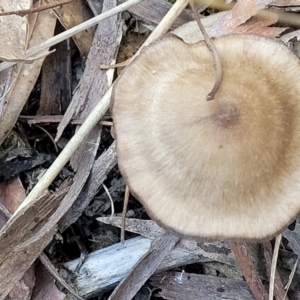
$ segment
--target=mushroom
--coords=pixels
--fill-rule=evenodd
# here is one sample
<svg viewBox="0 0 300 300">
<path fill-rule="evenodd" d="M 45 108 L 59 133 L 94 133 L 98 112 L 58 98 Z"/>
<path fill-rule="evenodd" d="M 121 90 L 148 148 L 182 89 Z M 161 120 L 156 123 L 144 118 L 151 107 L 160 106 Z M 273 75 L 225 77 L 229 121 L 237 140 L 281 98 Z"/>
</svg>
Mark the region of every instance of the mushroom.
<svg viewBox="0 0 300 300">
<path fill-rule="evenodd" d="M 300 68 L 298 58 L 282 43 L 268 38 L 251 35 L 229 35 L 214 40 L 222 64 L 223 78 L 214 100 L 206 102 L 206 96 L 213 86 L 215 78 L 214 63 L 210 52 L 204 42 L 190 45 L 175 37 L 169 35 L 144 48 L 140 54 L 120 75 L 114 87 L 112 109 L 119 167 L 132 193 L 144 206 L 151 218 L 164 228 L 182 237 L 197 239 L 263 240 L 274 236 L 289 224 L 300 213 Z"/>
</svg>

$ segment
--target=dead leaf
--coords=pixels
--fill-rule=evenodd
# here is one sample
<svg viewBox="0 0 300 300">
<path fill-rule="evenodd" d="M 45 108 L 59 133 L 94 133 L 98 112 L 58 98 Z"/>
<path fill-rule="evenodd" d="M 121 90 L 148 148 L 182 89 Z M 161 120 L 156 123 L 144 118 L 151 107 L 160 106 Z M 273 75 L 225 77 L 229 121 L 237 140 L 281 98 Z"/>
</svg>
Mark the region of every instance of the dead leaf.
<svg viewBox="0 0 300 300">
<path fill-rule="evenodd" d="M 257 14 L 258 11 L 265 8 L 269 5 L 275 2 L 274 0 L 239 0 L 231 10 L 226 13 L 219 21 L 214 24 L 211 31 L 211 35 L 215 37 L 220 36 L 234 32 L 235 28 L 242 24 L 243 24 L 253 16 Z"/>
<path fill-rule="evenodd" d="M 60 291 L 59 291 L 54 282 L 54 280 L 47 270 L 43 265 L 39 265 L 36 270 L 37 278 L 35 286 L 33 291 L 32 300 L 61 300 L 65 299 L 65 294 Z"/>
<path fill-rule="evenodd" d="M 9 91 L 5 98 L 5 102 L 4 111 L 1 119 L 0 120 L 0 145 L 11 130 L 17 120 L 22 109 L 28 98 L 39 75 L 44 58 L 40 59 L 35 61 L 31 64 L 19 64 L 15 67 L 17 71 L 14 72 L 14 77 L 10 86 Z M 30 47 L 38 44 L 53 36 L 56 19 L 50 11 L 44 11 L 39 14 L 38 19 L 30 41 Z"/>
<path fill-rule="evenodd" d="M 15 15 L 9 15 L 0 17 L 0 32 L 1 40 L 0 55 L 0 59 L 6 61 L 19 61 L 25 59 L 25 53 L 27 49 L 27 40 L 28 26 L 26 17 L 22 17 Z M 25 9 L 29 9 L 32 4 L 32 0 L 9 0 L 11 1 L 4 0 L 0 0 L 0 10 L 4 12 Z"/>
<path fill-rule="evenodd" d="M 31 296 L 32 292 L 35 282 L 35 267 L 33 264 L 26 272 L 22 278 L 14 287 L 9 294 L 5 298 L 5 300 L 27 300 L 31 299 Z"/>
<path fill-rule="evenodd" d="M 236 33 L 240 34 L 245 33 L 258 35 L 267 37 L 274 38 L 278 36 L 288 28 L 284 27 L 267 27 L 274 24 L 278 21 L 278 16 L 275 14 L 271 14 L 266 17 L 262 16 L 257 16 L 253 17 L 245 23 L 233 29 L 234 30 L 230 33 Z"/>
<path fill-rule="evenodd" d="M 26 194 L 23 186 L 21 182 L 19 177 L 17 177 L 4 182 L 0 182 L 0 200 L 3 205 L 7 208 L 11 215 L 12 214 L 13 214 L 21 203 L 26 197 Z"/>
</svg>

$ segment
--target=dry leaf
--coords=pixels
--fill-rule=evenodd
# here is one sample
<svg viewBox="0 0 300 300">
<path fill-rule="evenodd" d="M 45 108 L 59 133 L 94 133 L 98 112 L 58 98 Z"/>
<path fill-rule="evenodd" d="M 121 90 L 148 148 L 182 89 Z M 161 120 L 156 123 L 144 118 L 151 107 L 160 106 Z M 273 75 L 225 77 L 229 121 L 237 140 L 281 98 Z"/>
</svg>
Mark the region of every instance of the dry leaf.
<svg viewBox="0 0 300 300">
<path fill-rule="evenodd" d="M 234 30 L 230 33 L 236 33 L 240 34 L 244 33 L 260 35 L 263 36 L 273 38 L 277 37 L 279 35 L 287 29 L 286 27 L 267 27 L 274 24 L 278 21 L 278 18 L 276 14 L 271 14 L 267 17 L 261 16 L 257 16 L 253 17 L 245 23 L 233 29 Z"/>
<path fill-rule="evenodd" d="M 26 17 L 22 17 L 15 15 L 9 15 L 0 17 L 0 32 L 1 40 L 0 55 L 0 59 L 6 61 L 17 61 L 25 59 L 25 53 L 27 46 L 27 31 L 28 33 L 27 19 Z M 4 12 L 19 10 L 28 9 L 32 6 L 32 0 L 9 0 L 11 1 L 4 0 L 0 0 L 0 10 Z"/>
<path fill-rule="evenodd" d="M 1 183 L 0 184 L 0 200 L 4 206 L 8 209 L 8 210 L 12 215 L 16 210 L 17 208 L 26 197 L 26 194 L 23 186 L 19 178 L 20 177 L 17 177 Z"/>
<path fill-rule="evenodd" d="M 9 91 L 5 98 L 5 102 L 4 111 L 1 119 L 0 120 L 0 145 L 11 130 L 17 120 L 22 109 L 28 98 L 39 75 L 44 58 L 40 59 L 35 61 L 31 64 L 18 64 L 16 67 L 18 71 L 14 73 L 14 77 L 11 81 L 14 83 L 9 87 Z M 39 13 L 39 15 L 30 42 L 30 47 L 39 44 L 44 41 L 53 36 L 56 19 L 51 12 L 47 11 Z"/>
<path fill-rule="evenodd" d="M 217 22 L 213 26 L 211 31 L 211 35 L 215 37 L 220 36 L 234 32 L 235 28 L 242 24 L 243 24 L 253 16 L 260 10 L 275 2 L 274 0 L 239 0 L 233 8 L 233 9 L 229 11 Z"/>
<path fill-rule="evenodd" d="M 42 265 L 39 265 L 36 269 L 37 278 L 32 297 L 31 299 L 34 300 L 61 300 L 65 299 L 65 294 L 60 291 L 59 291 L 54 282 L 53 278 L 49 273 L 46 268 Z"/>
<path fill-rule="evenodd" d="M 27 300 L 31 299 L 31 296 L 32 292 L 35 282 L 35 267 L 31 266 L 26 272 L 22 278 L 14 287 L 9 294 L 5 298 L 5 300 Z"/>
</svg>

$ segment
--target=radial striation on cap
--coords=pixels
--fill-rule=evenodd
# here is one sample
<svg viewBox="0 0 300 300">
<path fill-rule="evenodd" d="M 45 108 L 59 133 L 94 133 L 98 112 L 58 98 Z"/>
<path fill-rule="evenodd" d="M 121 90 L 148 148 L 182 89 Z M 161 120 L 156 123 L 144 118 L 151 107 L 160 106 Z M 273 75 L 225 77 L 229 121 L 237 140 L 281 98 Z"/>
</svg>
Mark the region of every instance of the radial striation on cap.
<svg viewBox="0 0 300 300">
<path fill-rule="evenodd" d="M 177 38 L 170 36 L 160 39 L 144 49 L 141 53 L 120 75 L 114 87 L 112 109 L 119 167 L 134 196 L 142 203 L 153 220 L 165 228 L 184 237 L 203 239 L 261 240 L 272 237 L 290 223 L 300 213 L 300 68 L 298 58 L 281 43 L 267 38 L 251 35 L 231 35 L 214 40 L 222 64 L 223 78 L 219 89 L 213 101 L 205 101 L 215 81 L 215 69 L 211 54 L 203 42 L 191 45 L 186 44 Z"/>
</svg>

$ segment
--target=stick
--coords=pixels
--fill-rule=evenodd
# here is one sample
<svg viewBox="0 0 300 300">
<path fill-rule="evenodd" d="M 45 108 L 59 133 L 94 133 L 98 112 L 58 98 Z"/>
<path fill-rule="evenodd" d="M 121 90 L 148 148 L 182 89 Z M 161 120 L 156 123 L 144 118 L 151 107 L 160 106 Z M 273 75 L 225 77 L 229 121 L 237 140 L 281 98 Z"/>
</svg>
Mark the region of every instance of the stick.
<svg viewBox="0 0 300 300">
<path fill-rule="evenodd" d="M 196 21 L 205 40 L 207 47 L 211 52 L 214 60 L 216 71 L 216 76 L 215 83 L 212 90 L 210 92 L 207 96 L 207 101 L 213 100 L 215 95 L 217 92 L 221 83 L 222 77 L 222 69 L 220 59 L 216 48 L 214 44 L 206 32 L 206 31 L 202 23 L 198 14 L 195 6 L 194 1 L 190 1 L 190 5 L 194 14 L 194 17 Z"/>
</svg>

